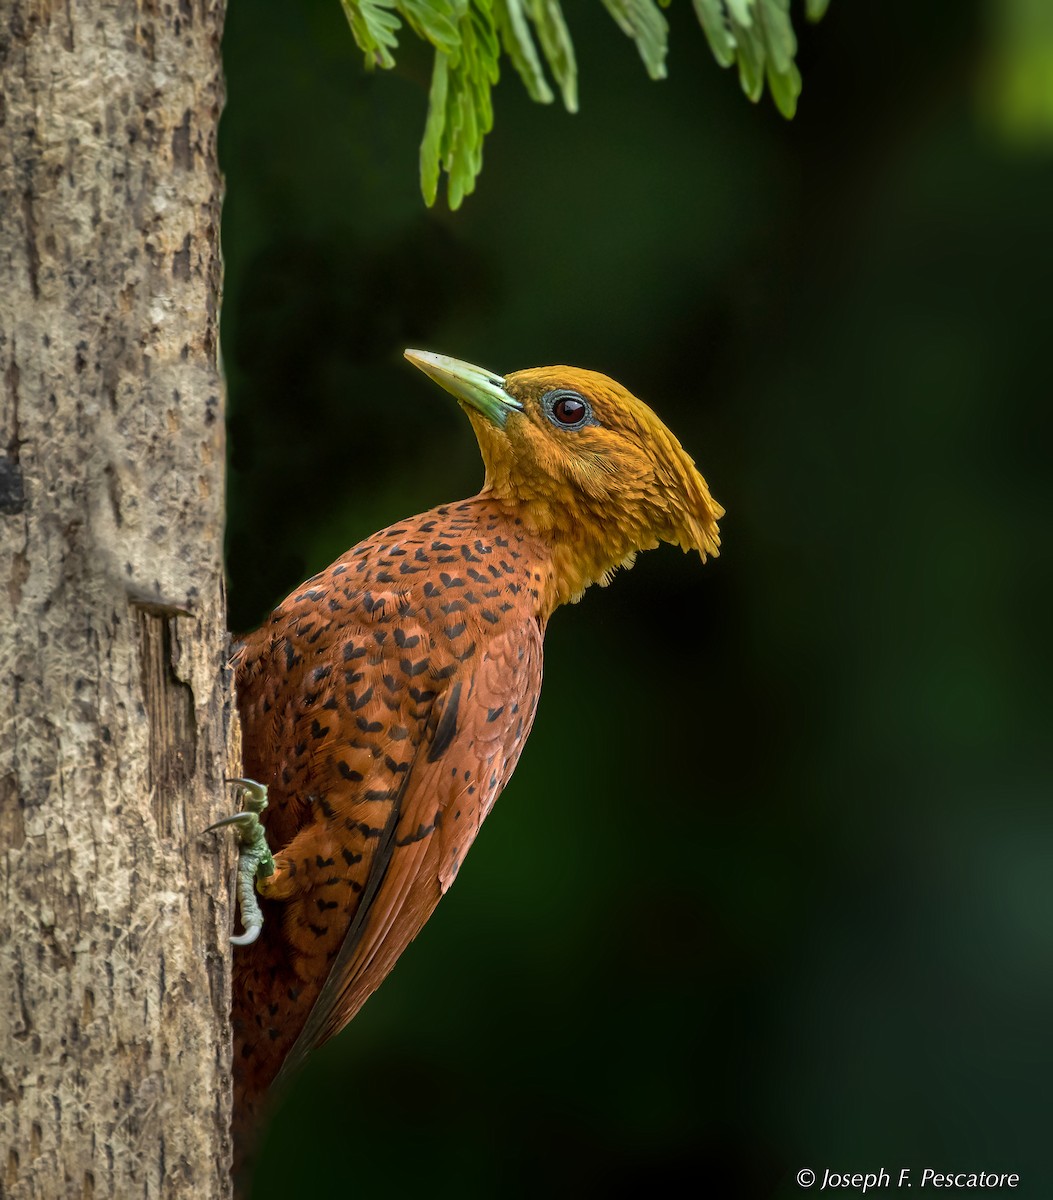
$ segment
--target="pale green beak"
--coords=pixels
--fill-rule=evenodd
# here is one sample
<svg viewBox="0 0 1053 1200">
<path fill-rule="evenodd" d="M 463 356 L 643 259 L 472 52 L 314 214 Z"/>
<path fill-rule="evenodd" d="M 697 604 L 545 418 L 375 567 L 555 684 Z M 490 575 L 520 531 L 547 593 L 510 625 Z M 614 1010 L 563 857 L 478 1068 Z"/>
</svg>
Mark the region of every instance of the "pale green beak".
<svg viewBox="0 0 1053 1200">
<path fill-rule="evenodd" d="M 404 356 L 458 400 L 483 414 L 494 424 L 503 429 L 510 413 L 522 411 L 523 405 L 508 394 L 504 387 L 504 378 L 464 361 L 438 354 L 417 350 L 407 349 Z"/>
</svg>

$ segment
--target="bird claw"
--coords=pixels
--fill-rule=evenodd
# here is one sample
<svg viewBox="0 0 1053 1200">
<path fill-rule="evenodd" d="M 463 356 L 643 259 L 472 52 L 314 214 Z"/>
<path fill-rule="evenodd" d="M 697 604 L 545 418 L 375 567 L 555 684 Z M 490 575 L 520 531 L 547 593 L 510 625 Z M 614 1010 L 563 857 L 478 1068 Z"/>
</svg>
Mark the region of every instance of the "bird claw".
<svg viewBox="0 0 1053 1200">
<path fill-rule="evenodd" d="M 239 847 L 237 896 L 244 932 L 229 939 L 233 945 L 249 945 L 257 940 L 264 920 L 255 887 L 256 879 L 271 876 L 275 869 L 273 857 L 266 840 L 265 828 L 259 815 L 267 805 L 267 787 L 249 779 L 238 778 L 225 781 L 239 788 L 245 797 L 245 810 L 223 818 L 209 826 L 205 832 L 231 827 L 237 832 Z"/>
</svg>

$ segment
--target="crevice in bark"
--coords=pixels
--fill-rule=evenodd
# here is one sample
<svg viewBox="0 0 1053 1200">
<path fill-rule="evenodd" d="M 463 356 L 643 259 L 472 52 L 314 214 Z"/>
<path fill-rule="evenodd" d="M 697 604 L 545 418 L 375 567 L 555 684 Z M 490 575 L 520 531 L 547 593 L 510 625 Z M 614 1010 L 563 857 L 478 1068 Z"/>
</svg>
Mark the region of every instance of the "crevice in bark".
<svg viewBox="0 0 1053 1200">
<path fill-rule="evenodd" d="M 193 779 L 197 763 L 197 733 L 193 689 L 174 671 L 172 615 L 140 604 L 133 604 L 136 615 L 143 702 L 149 724 L 148 784 L 158 832 L 163 837 L 172 837 L 175 831 L 174 815 Z"/>
</svg>

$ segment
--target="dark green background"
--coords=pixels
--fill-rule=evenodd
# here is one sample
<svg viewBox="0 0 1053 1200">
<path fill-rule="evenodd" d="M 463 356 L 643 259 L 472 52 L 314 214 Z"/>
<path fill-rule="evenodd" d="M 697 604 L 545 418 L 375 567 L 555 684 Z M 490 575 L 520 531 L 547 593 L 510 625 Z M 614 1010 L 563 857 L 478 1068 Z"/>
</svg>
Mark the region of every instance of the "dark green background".
<svg viewBox="0 0 1053 1200">
<path fill-rule="evenodd" d="M 476 490 L 482 474 L 470 429 L 454 404 L 399 357 L 406 345 L 438 350 L 502 371 L 562 361 L 608 371 L 656 407 L 696 458 L 727 513 L 722 557 L 704 566 L 666 547 L 550 624 L 544 701 L 523 761 L 453 890 L 376 998 L 291 1086 L 260 1160 L 256 1196 L 619 1196 L 666 1194 L 686 1179 L 712 1197 L 797 1197 L 796 1170 L 971 1169 L 1019 1171 L 1021 1196 L 1053 1197 L 1050 1084 L 1053 939 L 1050 791 L 1051 402 L 1053 158 L 1006 146 L 984 122 L 975 85 L 990 49 L 981 11 L 969 4 L 885 5 L 836 0 L 822 25 L 802 30 L 803 104 L 793 124 L 747 101 L 713 62 L 687 5 L 673 6 L 669 81 L 654 85 L 599 4 L 567 6 L 580 62 L 582 113 L 533 106 L 509 71 L 496 92 L 496 122 L 478 191 L 458 214 L 423 210 L 415 173 L 430 64 L 407 34 L 397 72 L 366 74 L 336 0 L 231 0 L 225 45 L 229 93 L 220 146 L 227 179 L 223 348 L 230 385 L 230 597 L 233 628 L 248 629 L 303 578 L 380 525 Z"/>
</svg>

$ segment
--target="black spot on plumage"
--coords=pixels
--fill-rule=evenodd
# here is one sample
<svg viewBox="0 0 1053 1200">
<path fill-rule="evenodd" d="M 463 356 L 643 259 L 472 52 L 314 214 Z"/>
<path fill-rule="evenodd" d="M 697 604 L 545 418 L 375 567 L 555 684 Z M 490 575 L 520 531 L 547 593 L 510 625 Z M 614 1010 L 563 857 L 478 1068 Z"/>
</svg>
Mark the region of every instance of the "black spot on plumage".
<svg viewBox="0 0 1053 1200">
<path fill-rule="evenodd" d="M 422 523 L 419 527 L 419 531 L 429 533 L 433 531 L 436 522 L 434 520 Z"/>
<path fill-rule="evenodd" d="M 465 611 L 466 606 L 464 602 L 460 600 L 456 600 L 440 606 L 441 611 L 447 615 L 452 615 L 459 612 Z"/>
<path fill-rule="evenodd" d="M 396 839 L 396 845 L 403 846 L 420 841 L 434 832 L 436 826 L 435 822 L 426 826 L 422 822 L 415 832 L 404 837 Z"/>
<path fill-rule="evenodd" d="M 498 624 L 500 619 L 498 615 L 489 609 L 482 609 L 481 612 L 483 619 L 492 624 Z"/>
<path fill-rule="evenodd" d="M 326 710 L 336 710 L 338 707 L 338 701 L 332 697 L 323 703 L 322 708 Z"/>
<path fill-rule="evenodd" d="M 484 574 L 478 571 L 473 568 L 469 567 L 467 573 L 475 582 L 484 584 L 489 582 L 488 577 Z"/>
<path fill-rule="evenodd" d="M 381 722 L 377 721 L 370 722 L 366 717 L 359 717 L 355 719 L 358 727 L 363 733 L 376 733 L 382 731 L 382 726 Z"/>
<path fill-rule="evenodd" d="M 454 640 L 461 636 L 465 631 L 467 625 L 463 621 L 453 625 L 444 626 L 444 632 L 449 639 Z"/>
<path fill-rule="evenodd" d="M 352 711 L 356 711 L 367 705 L 372 698 L 375 689 L 370 685 L 360 696 L 351 690 L 347 694 L 347 699 Z"/>
<path fill-rule="evenodd" d="M 458 561 L 457 556 L 452 554 L 445 555 L 439 555 L 436 561 L 440 564 L 446 564 L 453 563 Z"/>
<path fill-rule="evenodd" d="M 376 788 L 367 790 L 364 794 L 363 800 L 370 802 L 384 802 L 390 800 L 394 794 L 393 788 Z"/>
<path fill-rule="evenodd" d="M 434 690 L 411 687 L 409 693 L 412 699 L 418 704 L 430 702 L 435 699 L 437 694 Z"/>
<path fill-rule="evenodd" d="M 454 684 L 447 695 L 443 706 L 442 713 L 437 723 L 428 755 L 428 762 L 436 761 L 448 748 L 457 728 L 457 717 L 462 686 L 460 682 Z"/>
<path fill-rule="evenodd" d="M 338 760 L 337 765 L 338 770 L 342 777 L 353 782 L 361 782 L 364 776 L 359 772 L 350 768 L 346 761 Z"/>
<path fill-rule="evenodd" d="M 428 668 L 430 659 L 426 658 L 412 663 L 408 658 L 400 659 L 400 668 L 406 676 L 413 678 L 422 673 Z"/>
<path fill-rule="evenodd" d="M 405 726 L 399 725 L 394 725 L 389 728 L 388 734 L 389 738 L 394 741 L 400 741 L 409 738 L 409 731 Z"/>
<path fill-rule="evenodd" d="M 363 857 L 361 853 L 356 853 L 344 847 L 341 852 L 343 858 L 347 866 L 352 866 L 361 861 Z"/>
<path fill-rule="evenodd" d="M 464 587 L 464 581 L 462 577 L 458 576 L 451 576 L 448 572 L 440 572 L 440 579 L 445 588 Z"/>
<path fill-rule="evenodd" d="M 495 599 L 500 593 L 500 589 L 496 588 L 489 588 L 484 590 L 483 595 L 485 599 Z"/>
<path fill-rule="evenodd" d="M 325 867 L 334 865 L 334 858 L 324 858 L 320 855 L 316 855 L 316 861 L 315 863 L 316 867 L 320 869 Z"/>
<path fill-rule="evenodd" d="M 433 678 L 437 681 L 449 678 L 457 672 L 458 668 L 456 663 L 451 663 L 441 669 L 433 670 Z"/>
<path fill-rule="evenodd" d="M 496 708 L 489 708 L 487 714 L 487 722 L 493 722 L 501 715 L 504 710 L 504 706 L 503 705 Z"/>
<path fill-rule="evenodd" d="M 298 604 L 306 600 L 315 603 L 324 598 L 327 592 L 322 589 L 311 589 L 296 595 L 295 600 Z"/>
<path fill-rule="evenodd" d="M 346 662 L 364 656 L 369 651 L 363 646 L 356 647 L 352 641 L 345 644 L 343 652 L 343 660 Z"/>
<path fill-rule="evenodd" d="M 470 590 L 465 590 L 465 599 L 468 604 L 475 605 L 479 602 L 476 594 Z"/>
<path fill-rule="evenodd" d="M 321 898 L 316 898 L 316 906 L 320 912 L 324 912 L 328 910 L 336 908 L 338 905 L 336 901 L 325 900 Z"/>
<path fill-rule="evenodd" d="M 492 547 L 485 545 L 479 538 L 474 542 L 474 546 L 478 553 L 487 555 L 492 553 Z"/>
<path fill-rule="evenodd" d="M 313 923 L 308 923 L 308 926 L 312 933 L 318 938 L 322 938 L 328 934 L 328 928 L 325 926 L 320 926 Z"/>
<path fill-rule="evenodd" d="M 388 552 L 390 556 L 399 557 L 407 555 L 407 549 L 397 546 L 392 546 Z"/>
<path fill-rule="evenodd" d="M 329 734 L 330 730 L 330 726 L 323 726 L 316 720 L 312 720 L 311 731 L 312 738 L 317 740 L 323 738 Z"/>
<path fill-rule="evenodd" d="M 382 645 L 386 639 L 387 635 L 387 631 L 383 630 L 376 630 L 373 635 L 375 641 L 377 645 Z"/>
<path fill-rule="evenodd" d="M 377 573 L 375 577 L 377 582 L 386 583 L 394 583 L 395 581 L 394 577 L 389 572 L 383 571 Z M 372 607 L 368 607 L 367 611 L 372 611 Z"/>
<path fill-rule="evenodd" d="M 335 816 L 335 811 L 332 806 L 328 802 L 325 797 L 318 796 L 313 798 L 322 813 L 328 820 Z"/>
<path fill-rule="evenodd" d="M 440 590 L 429 580 L 424 583 L 423 588 L 423 592 L 426 597 L 431 598 L 437 597 L 440 593 Z"/>
<path fill-rule="evenodd" d="M 428 556 L 421 546 L 416 548 L 414 555 L 414 560 L 421 563 L 427 563 L 430 561 Z"/>
<path fill-rule="evenodd" d="M 421 639 L 419 635 L 408 636 L 402 628 L 396 628 L 393 633 L 394 639 L 396 643 L 400 648 L 411 649 L 418 645 Z"/>
<path fill-rule="evenodd" d="M 328 607 L 331 612 L 336 612 L 341 611 L 343 607 L 338 599 L 333 597 L 328 600 Z"/>
<path fill-rule="evenodd" d="M 478 555 L 473 554 L 467 545 L 462 545 L 461 550 L 462 557 L 468 562 L 480 562 L 481 560 Z"/>
<path fill-rule="evenodd" d="M 287 637 L 284 641 L 284 649 L 286 670 L 290 670 L 302 661 L 301 656 L 297 654 L 294 647 Z"/>
<path fill-rule="evenodd" d="M 327 678 L 331 673 L 331 666 L 320 666 L 314 669 L 311 676 L 313 682 L 317 683 Z"/>
<path fill-rule="evenodd" d="M 333 568 L 332 573 L 334 577 L 344 574 L 347 570 L 347 566 L 344 564 L 340 564 Z"/>
<path fill-rule="evenodd" d="M 408 770 L 409 763 L 406 761 L 398 762 L 389 755 L 385 755 L 385 765 L 389 771 L 395 774 L 400 774 Z"/>
<path fill-rule="evenodd" d="M 408 575 L 420 573 L 424 568 L 418 566 L 414 566 L 409 562 L 407 561 L 400 564 L 400 575 Z"/>
<path fill-rule="evenodd" d="M 461 655 L 454 655 L 458 662 L 465 662 L 475 654 L 476 648 L 476 644 L 473 640 Z"/>
<path fill-rule="evenodd" d="M 306 741 L 299 741 L 294 748 L 294 756 L 298 758 L 302 756 L 306 751 L 307 745 Z"/>
<path fill-rule="evenodd" d="M 350 818 L 345 818 L 345 828 L 352 831 L 357 831 L 364 837 L 371 840 L 379 838 L 382 832 L 382 828 L 378 827 L 372 827 L 366 822 L 355 821 Z"/>
</svg>

